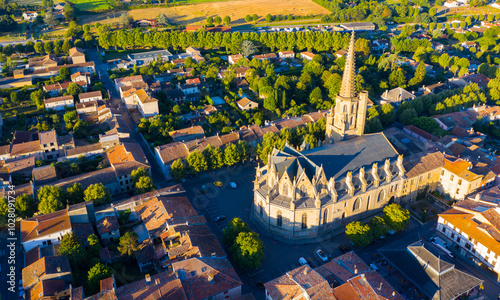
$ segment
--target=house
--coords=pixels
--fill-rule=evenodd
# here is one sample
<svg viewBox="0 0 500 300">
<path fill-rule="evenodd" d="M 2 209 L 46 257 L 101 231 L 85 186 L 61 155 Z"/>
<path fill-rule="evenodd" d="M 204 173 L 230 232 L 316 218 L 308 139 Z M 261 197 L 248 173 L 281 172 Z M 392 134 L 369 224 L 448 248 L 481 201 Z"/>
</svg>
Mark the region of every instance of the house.
<svg viewBox="0 0 500 300">
<path fill-rule="evenodd" d="M 80 101 L 80 103 L 90 102 L 103 100 L 102 94 L 101 91 L 92 91 L 94 92 L 83 93 L 79 94 L 78 97 Z"/>
<path fill-rule="evenodd" d="M 300 55 L 301 59 L 305 59 L 311 61 L 314 57 L 316 55 L 310 52 L 301 52 Z"/>
<path fill-rule="evenodd" d="M 70 76 L 72 82 L 76 82 L 76 83 L 80 82 L 84 82 L 87 84 L 85 85 L 90 85 L 91 82 L 89 74 L 80 72 L 76 72 Z"/>
<path fill-rule="evenodd" d="M 426 298 L 433 299 L 456 299 L 479 287 L 484 281 L 461 270 L 457 269 L 451 261 L 447 259 L 447 254 L 439 248 L 431 243 L 426 241 L 420 240 L 413 242 L 403 239 L 377 250 L 391 265 L 396 270 L 417 287 Z"/>
<path fill-rule="evenodd" d="M 277 54 L 280 56 L 278 57 L 282 59 L 286 59 L 288 58 L 293 59 L 295 58 L 295 54 L 294 51 L 281 51 Z"/>
<path fill-rule="evenodd" d="M 237 102 L 236 103 L 240 109 L 246 111 L 258 108 L 258 103 L 251 100 L 245 97 L 243 98 Z"/>
<path fill-rule="evenodd" d="M 473 48 L 471 47 L 477 48 L 477 43 L 472 41 L 465 41 L 467 42 L 462 42 L 460 45 L 466 49 L 468 49 Z"/>
<path fill-rule="evenodd" d="M 25 253 L 37 246 L 43 248 L 55 244 L 59 244 L 62 237 L 66 234 L 72 232 L 72 226 L 70 220 L 69 214 L 67 209 L 64 209 L 51 213 L 30 218 L 21 221 L 21 243 L 23 246 Z M 58 226 L 54 226 L 54 224 L 58 224 Z"/>
<path fill-rule="evenodd" d="M 414 94 L 409 92 L 402 88 L 398 87 L 391 90 L 386 90 L 381 96 L 380 105 L 387 104 L 387 103 L 391 104 L 395 106 L 399 106 L 403 102 L 415 99 L 416 97 Z"/>
<path fill-rule="evenodd" d="M 136 103 L 137 103 L 137 107 L 143 118 L 148 118 L 159 114 L 158 99 L 154 98 L 149 95 L 142 89 L 141 89 L 134 94 Z"/>
<path fill-rule="evenodd" d="M 139 27 L 156 27 L 157 25 L 157 21 L 154 19 L 143 19 L 135 21 L 135 25 Z"/>
<path fill-rule="evenodd" d="M 150 63 L 152 61 L 160 59 L 165 61 L 169 61 L 172 56 L 172 55 L 169 51 L 165 50 L 157 50 L 156 51 L 152 51 L 130 54 L 127 57 L 130 62 L 137 65 L 146 65 Z"/>
<path fill-rule="evenodd" d="M 85 54 L 82 48 L 74 47 L 69 50 L 69 56 L 70 56 L 72 60 L 72 64 L 77 64 L 86 63 Z"/>
<path fill-rule="evenodd" d="M 449 0 L 447 1 L 443 4 L 444 7 L 451 8 L 455 8 L 460 6 L 460 3 L 456 1 Z"/>
<path fill-rule="evenodd" d="M 12 158 L 30 156 L 34 156 L 37 160 L 43 157 L 40 145 L 39 139 L 39 135 L 37 132 L 19 131 L 15 131 L 10 147 L 10 157 Z"/>
<path fill-rule="evenodd" d="M 389 44 L 388 40 L 384 39 L 379 39 L 372 42 L 371 50 L 378 51 L 384 51 L 388 49 L 389 48 Z"/>
<path fill-rule="evenodd" d="M 472 169 L 472 164 L 466 160 L 460 159 L 445 158 L 445 162 L 441 172 L 440 185 L 439 183 L 438 189 L 441 193 L 449 195 L 452 199 L 463 200 L 466 196 L 474 192 L 482 186 L 483 175 L 474 173 Z"/>
<path fill-rule="evenodd" d="M 111 244 L 114 240 L 118 240 L 120 237 L 120 231 L 119 233 L 120 226 L 117 217 L 113 215 L 114 216 L 107 216 L 96 221 L 97 230 L 102 241 L 106 244 Z"/>
<path fill-rule="evenodd" d="M 205 134 L 204 130 L 202 126 L 194 126 L 187 128 L 173 131 L 169 132 L 169 134 L 172 138 L 174 142 L 182 142 L 203 138 L 205 138 Z"/>
<path fill-rule="evenodd" d="M 171 89 L 169 90 L 165 90 L 165 92 L 169 100 L 178 103 L 176 104 L 180 104 L 185 101 L 186 98 L 182 90 L 178 89 Z"/>
<path fill-rule="evenodd" d="M 438 140 L 439 139 L 435 136 L 413 125 L 408 125 L 403 128 L 403 131 L 407 134 L 423 143 L 430 142 L 434 142 Z"/>
<path fill-rule="evenodd" d="M 273 60 L 277 59 L 277 57 L 275 53 L 265 53 L 267 54 L 254 55 L 254 58 L 258 59 L 260 61 L 268 60 Z"/>
<path fill-rule="evenodd" d="M 47 165 L 45 166 L 37 167 L 32 170 L 32 174 L 33 184 L 36 185 L 44 185 L 53 181 L 57 180 L 57 175 L 55 167 L 51 165 Z"/>
<path fill-rule="evenodd" d="M 351 32 L 354 31 L 368 31 L 375 30 L 375 24 L 370 22 L 358 22 L 356 23 L 349 23 L 341 24 L 340 27 L 345 29 L 343 30 Z"/>
<path fill-rule="evenodd" d="M 201 51 L 197 48 L 190 46 L 191 47 L 186 48 L 186 53 L 193 57 L 199 55 L 197 56 L 201 56 Z"/>
<path fill-rule="evenodd" d="M 234 65 L 232 64 L 236 64 L 240 59 L 246 59 L 243 55 L 239 54 L 235 55 L 230 55 L 228 56 L 228 60 L 229 64 Z"/>
<path fill-rule="evenodd" d="M 28 63 L 28 68 L 32 70 L 36 70 L 47 69 L 51 67 L 57 67 L 59 60 L 56 56 L 52 54 L 49 54 L 43 57 L 29 58 Z"/>
<path fill-rule="evenodd" d="M 26 291 L 36 286 L 39 282 L 54 279 L 61 279 L 66 285 L 72 283 L 72 275 L 70 266 L 68 258 L 65 256 L 47 256 L 41 258 L 35 262 L 26 267 L 22 269 L 22 288 Z"/>
<path fill-rule="evenodd" d="M 242 282 L 228 260 L 224 258 L 190 258 L 190 259 L 179 261 L 172 264 L 172 270 L 180 280 L 184 290 L 189 299 L 215 299 L 236 298 L 241 296 L 241 292 Z"/>
<path fill-rule="evenodd" d="M 339 58 L 343 57 L 347 55 L 347 51 L 342 49 L 341 49 L 337 51 L 333 54 L 338 58 Z"/>
<path fill-rule="evenodd" d="M 36 19 L 38 15 L 38 13 L 34 11 L 26 11 L 28 12 L 23 12 L 22 17 L 23 15 L 24 20 L 28 21 L 32 21 Z"/>
<path fill-rule="evenodd" d="M 97 113 L 97 107 L 98 105 L 96 101 L 91 101 L 89 102 L 81 103 L 77 103 L 75 106 L 78 114 L 80 118 L 80 115 L 94 114 Z"/>
<path fill-rule="evenodd" d="M 433 41 L 432 44 L 432 48 L 435 50 L 439 51 L 443 51 L 444 49 L 444 45 L 440 43 L 436 42 Z"/>
<path fill-rule="evenodd" d="M 58 111 L 65 110 L 67 106 L 68 107 L 74 107 L 74 103 L 73 96 L 69 95 L 68 96 L 64 96 L 46 99 L 44 101 L 45 108 L 48 110 L 52 109 Z"/>
<path fill-rule="evenodd" d="M 437 152 L 424 154 L 424 152 L 404 157 L 404 167 L 406 171 L 405 175 L 407 179 L 405 184 L 403 186 L 403 196 L 402 200 L 407 201 L 414 201 L 427 192 L 432 192 L 437 190 L 440 179 L 442 168 L 444 165 L 444 154 L 438 151 Z"/>
</svg>

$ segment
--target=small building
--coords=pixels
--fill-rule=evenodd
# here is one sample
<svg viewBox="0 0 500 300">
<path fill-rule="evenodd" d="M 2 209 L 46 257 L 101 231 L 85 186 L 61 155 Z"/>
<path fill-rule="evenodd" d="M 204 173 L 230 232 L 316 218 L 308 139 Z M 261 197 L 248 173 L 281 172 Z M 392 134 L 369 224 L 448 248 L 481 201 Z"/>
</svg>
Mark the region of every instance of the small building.
<svg viewBox="0 0 500 300">
<path fill-rule="evenodd" d="M 445 158 L 445 162 L 441 172 L 440 183 L 439 181 L 438 189 L 441 193 L 450 195 L 451 199 L 461 200 L 465 199 L 466 196 L 474 192 L 481 187 L 483 178 L 484 176 L 473 172 L 471 163 L 462 159 L 457 159 L 451 160 L 451 158 Z"/>
<path fill-rule="evenodd" d="M 375 30 L 375 24 L 371 22 L 359 22 L 355 23 L 352 23 L 342 24 L 339 26 L 345 29 L 345 30 L 350 32 L 355 31 L 370 31 Z"/>
<path fill-rule="evenodd" d="M 68 233 L 72 232 L 72 228 L 69 214 L 67 209 L 64 209 L 51 213 L 30 218 L 21 221 L 21 242 L 25 252 L 29 251 L 37 246 L 44 248 L 51 245 L 59 244 L 61 237 Z M 53 224 L 59 224 L 56 226 Z"/>
<path fill-rule="evenodd" d="M 310 52 L 301 52 L 300 55 L 301 58 L 304 59 L 311 61 L 312 61 L 315 55 L 316 54 L 314 54 Z"/>
<path fill-rule="evenodd" d="M 83 81 L 84 82 L 85 82 L 88 86 L 91 82 L 89 74 L 80 72 L 77 72 L 71 75 L 71 81 L 74 82 L 78 83 Z"/>
<path fill-rule="evenodd" d="M 57 176 L 55 167 L 50 165 L 45 165 L 47 166 L 38 167 L 33 169 L 32 172 L 33 183 L 36 185 L 40 185 L 49 183 L 54 181 L 57 180 Z"/>
<path fill-rule="evenodd" d="M 258 103 L 253 101 L 248 98 L 245 97 L 243 98 L 237 102 L 236 103 L 241 110 L 246 111 L 258 108 Z"/>
<path fill-rule="evenodd" d="M 282 51 L 278 53 L 279 57 L 279 58 L 283 59 L 287 59 L 288 58 L 293 59 L 295 58 L 295 54 L 294 51 Z"/>
<path fill-rule="evenodd" d="M 69 50 L 69 56 L 71 57 L 73 65 L 74 64 L 86 63 L 85 53 L 84 53 L 83 49 L 76 47 L 74 47 Z"/>
<path fill-rule="evenodd" d="M 68 96 L 64 96 L 46 99 L 44 101 L 45 108 L 48 110 L 52 109 L 58 111 L 65 110 L 66 107 L 74 107 L 74 103 L 73 96 L 69 95 Z"/>
<path fill-rule="evenodd" d="M 380 105 L 382 105 L 388 103 L 395 106 L 399 106 L 403 102 L 415 99 L 416 97 L 414 94 L 409 92 L 402 88 L 398 87 L 391 90 L 386 90 L 381 96 Z"/>
<path fill-rule="evenodd" d="M 96 225 L 99 235 L 105 244 L 113 243 L 114 240 L 118 240 L 120 237 L 119 229 L 120 227 L 117 217 L 113 215 L 114 216 L 107 216 L 96 221 Z"/>
<path fill-rule="evenodd" d="M 103 99 L 101 91 L 92 91 L 94 92 L 82 93 L 78 95 L 80 102 L 81 103 L 104 100 Z"/>
<path fill-rule="evenodd" d="M 191 47 L 186 48 L 186 53 L 193 57 L 199 55 L 197 56 L 201 56 L 201 53 L 199 49 L 194 47 L 189 46 Z"/>
<path fill-rule="evenodd" d="M 157 21 L 154 19 L 143 19 L 135 21 L 135 25 L 139 27 L 156 27 L 157 25 Z"/>
<path fill-rule="evenodd" d="M 129 61 L 134 64 L 139 65 L 146 65 L 150 63 L 152 61 L 157 60 L 160 58 L 165 61 L 169 61 L 172 56 L 172 55 L 169 51 L 165 50 L 157 50 L 155 51 L 151 51 L 139 53 L 130 54 L 127 56 Z"/>
<path fill-rule="evenodd" d="M 468 49 L 473 48 L 471 47 L 477 48 L 477 43 L 472 41 L 467 41 L 460 44 L 460 45 L 466 49 Z"/>
<path fill-rule="evenodd" d="M 169 134 L 172 138 L 174 142 L 184 142 L 202 138 L 205 138 L 205 134 L 204 130 L 202 126 L 193 126 L 191 127 L 182 129 L 169 132 Z"/>
<path fill-rule="evenodd" d="M 38 13 L 34 11 L 26 11 L 28 12 L 24 12 L 22 16 L 23 16 L 24 20 L 28 21 L 32 21 L 36 19 L 38 15 Z"/>
<path fill-rule="evenodd" d="M 135 93 L 135 98 L 137 105 L 137 107 L 143 118 L 148 118 L 159 114 L 158 99 L 154 98 L 149 95 L 142 89 Z"/>
<path fill-rule="evenodd" d="M 258 59 L 260 61 L 268 60 L 272 60 L 277 59 L 277 57 L 275 53 L 265 53 L 267 54 L 254 55 L 254 58 Z"/>
<path fill-rule="evenodd" d="M 230 55 L 228 56 L 228 60 L 229 64 L 234 65 L 232 64 L 236 64 L 240 59 L 246 59 L 243 55 L 239 54 L 235 55 Z"/>
<path fill-rule="evenodd" d="M 342 49 L 339 50 L 334 53 L 337 58 L 345 57 L 347 55 L 347 51 Z"/>
</svg>

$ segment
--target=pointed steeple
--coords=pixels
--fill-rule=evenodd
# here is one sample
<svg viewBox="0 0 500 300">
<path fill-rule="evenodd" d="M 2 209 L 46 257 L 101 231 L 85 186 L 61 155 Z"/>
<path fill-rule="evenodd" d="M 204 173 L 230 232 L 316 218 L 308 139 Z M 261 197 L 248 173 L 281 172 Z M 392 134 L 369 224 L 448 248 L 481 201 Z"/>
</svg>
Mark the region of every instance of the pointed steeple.
<svg viewBox="0 0 500 300">
<path fill-rule="evenodd" d="M 355 41 L 355 34 L 353 30 L 351 37 L 351 40 L 349 45 L 342 81 L 341 89 L 339 95 L 345 98 L 353 98 L 356 96 L 355 81 L 355 53 L 354 49 Z"/>
</svg>

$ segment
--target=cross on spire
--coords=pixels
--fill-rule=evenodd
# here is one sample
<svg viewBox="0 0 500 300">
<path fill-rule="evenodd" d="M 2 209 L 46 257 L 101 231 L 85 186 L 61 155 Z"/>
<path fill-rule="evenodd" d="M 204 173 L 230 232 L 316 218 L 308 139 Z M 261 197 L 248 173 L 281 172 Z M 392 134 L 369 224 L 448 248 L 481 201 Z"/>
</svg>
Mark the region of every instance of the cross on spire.
<svg viewBox="0 0 500 300">
<path fill-rule="evenodd" d="M 355 41 L 355 34 L 353 30 L 352 33 L 347 55 L 342 82 L 341 89 L 339 95 L 345 98 L 353 98 L 356 96 L 355 81 L 355 53 L 354 49 Z"/>
</svg>

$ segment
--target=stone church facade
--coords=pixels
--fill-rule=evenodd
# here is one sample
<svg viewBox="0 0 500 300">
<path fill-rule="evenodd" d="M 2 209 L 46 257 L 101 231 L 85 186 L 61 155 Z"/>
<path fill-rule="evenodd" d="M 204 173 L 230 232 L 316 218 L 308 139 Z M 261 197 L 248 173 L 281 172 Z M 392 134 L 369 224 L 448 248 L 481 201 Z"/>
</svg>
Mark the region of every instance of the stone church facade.
<svg viewBox="0 0 500 300">
<path fill-rule="evenodd" d="M 299 242 L 309 239 L 313 239 L 343 227 L 350 222 L 376 213 L 389 203 L 398 202 L 402 195 L 405 172 L 402 158 L 382 133 L 363 135 L 365 123 L 368 96 L 367 92 L 355 93 L 354 33 L 353 33 L 348 51 L 341 89 L 336 99 L 337 107 L 329 112 L 326 127 L 326 140 L 324 146 L 301 152 L 287 146 L 281 151 L 276 149 L 269 155 L 267 165 L 257 167 L 254 185 L 254 199 L 252 211 L 252 219 L 269 232 L 293 242 Z"/>
</svg>

